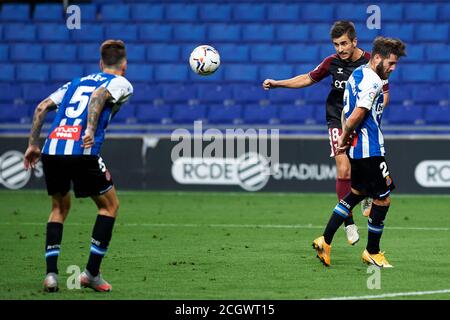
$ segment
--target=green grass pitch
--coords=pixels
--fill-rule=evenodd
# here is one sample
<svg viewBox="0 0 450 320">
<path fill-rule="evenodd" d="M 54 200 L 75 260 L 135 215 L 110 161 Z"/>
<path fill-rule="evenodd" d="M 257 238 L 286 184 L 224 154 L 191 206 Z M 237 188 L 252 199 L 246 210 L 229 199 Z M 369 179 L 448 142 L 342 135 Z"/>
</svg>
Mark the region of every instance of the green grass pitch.
<svg viewBox="0 0 450 320">
<path fill-rule="evenodd" d="M 65 225 L 61 254 L 59 259 L 60 291 L 54 294 L 43 293 L 42 286 L 45 269 L 44 250 L 45 226 L 50 208 L 49 198 L 44 191 L 4 191 L 0 192 L 0 271 L 0 299 L 150 299 L 154 300 L 191 299 L 245 299 L 292 300 L 349 297 L 378 296 L 382 299 L 393 299 L 387 294 L 404 293 L 394 299 L 449 299 L 450 241 L 450 196 L 415 196 L 393 195 L 391 208 L 385 222 L 386 227 L 382 239 L 382 249 L 395 268 L 380 271 L 380 289 L 368 289 L 367 282 L 371 275 L 359 258 L 367 241 L 367 221 L 355 207 L 355 221 L 360 226 L 361 241 L 354 247 L 346 244 L 344 230 L 339 230 L 334 239 L 332 251 L 332 266 L 328 269 L 320 263 L 311 247 L 311 241 L 321 233 L 336 202 L 334 194 L 306 194 L 167 192 L 119 192 L 121 207 L 110 246 L 102 265 L 102 273 L 113 286 L 113 292 L 106 294 L 96 293 L 89 289 L 67 289 L 66 281 L 70 276 L 66 271 L 68 266 L 76 265 L 83 269 L 87 261 L 91 231 L 96 215 L 96 208 L 90 199 L 73 199 L 71 212 Z M 414 293 L 447 290 L 427 295 L 418 295 Z"/>
</svg>

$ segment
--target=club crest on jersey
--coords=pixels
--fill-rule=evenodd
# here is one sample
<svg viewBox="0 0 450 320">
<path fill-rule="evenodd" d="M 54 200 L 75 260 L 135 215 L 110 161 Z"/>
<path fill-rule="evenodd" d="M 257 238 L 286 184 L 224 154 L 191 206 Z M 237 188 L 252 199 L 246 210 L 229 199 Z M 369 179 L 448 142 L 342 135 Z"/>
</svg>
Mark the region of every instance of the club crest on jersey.
<svg viewBox="0 0 450 320">
<path fill-rule="evenodd" d="M 389 186 L 392 184 L 392 180 L 390 176 L 387 176 L 386 179 L 386 185 Z"/>
<path fill-rule="evenodd" d="M 111 177 L 112 178 L 110 173 L 109 170 L 106 170 L 105 175 L 105 177 L 107 181 L 111 181 Z"/>
<path fill-rule="evenodd" d="M 64 125 L 63 126 L 59 126 L 54 129 L 51 133 L 49 137 L 50 139 L 71 140 L 78 140 L 80 139 L 82 126 L 78 126 Z"/>
</svg>

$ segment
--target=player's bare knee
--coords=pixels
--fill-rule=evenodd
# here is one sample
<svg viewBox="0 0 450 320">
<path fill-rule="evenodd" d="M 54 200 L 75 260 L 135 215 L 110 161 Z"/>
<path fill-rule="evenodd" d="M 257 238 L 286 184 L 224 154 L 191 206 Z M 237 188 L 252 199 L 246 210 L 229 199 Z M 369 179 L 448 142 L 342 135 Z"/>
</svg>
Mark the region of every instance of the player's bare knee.
<svg viewBox="0 0 450 320">
<path fill-rule="evenodd" d="M 51 214 L 50 212 L 49 222 L 55 222 L 64 223 L 65 219 L 66 219 L 70 209 L 70 207 L 66 207 L 62 208 L 53 206 L 52 209 Z"/>
<path fill-rule="evenodd" d="M 109 209 L 112 215 L 115 217 L 117 216 L 119 208 L 119 202 L 117 199 L 110 207 Z"/>
<path fill-rule="evenodd" d="M 53 205 L 52 208 L 52 214 L 65 217 L 68 215 L 70 209 L 70 205 Z"/>
<path fill-rule="evenodd" d="M 115 217 L 115 215 L 116 217 L 118 212 L 119 206 L 119 201 L 117 197 L 118 196 L 114 196 L 108 204 L 106 208 L 110 215 Z"/>
<path fill-rule="evenodd" d="M 52 208 L 49 220 L 53 222 L 59 222 L 63 223 L 67 216 L 70 210 L 71 204 L 70 195 L 68 194 L 63 195 L 57 194 L 52 196 Z"/>
<path fill-rule="evenodd" d="M 350 180 L 351 178 L 350 168 L 346 168 L 341 170 L 338 169 L 337 176 L 338 179 L 341 179 Z"/>
<path fill-rule="evenodd" d="M 120 204 L 119 200 L 117 199 L 115 203 L 115 209 L 116 215 L 119 209 L 120 205 Z"/>
<path fill-rule="evenodd" d="M 118 217 L 117 216 L 118 210 L 113 208 L 114 207 L 110 207 L 106 208 L 103 208 L 99 209 L 98 214 L 114 218 Z"/>
<path fill-rule="evenodd" d="M 100 207 L 99 208 L 99 214 L 115 218 L 117 216 L 119 207 L 119 202 L 117 201 L 112 201 Z"/>
</svg>

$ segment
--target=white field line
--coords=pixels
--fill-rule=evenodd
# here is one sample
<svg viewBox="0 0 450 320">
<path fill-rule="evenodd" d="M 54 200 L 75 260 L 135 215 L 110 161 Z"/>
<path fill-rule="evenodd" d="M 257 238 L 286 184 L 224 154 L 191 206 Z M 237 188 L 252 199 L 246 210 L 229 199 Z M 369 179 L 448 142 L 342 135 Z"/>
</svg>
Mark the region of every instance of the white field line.
<svg viewBox="0 0 450 320">
<path fill-rule="evenodd" d="M 268 224 L 190 224 L 158 223 L 128 223 L 118 224 L 122 227 L 156 227 L 169 228 L 173 227 L 178 228 L 203 228 L 207 227 L 214 228 L 253 228 L 276 229 L 323 229 L 325 226 L 315 226 L 310 224 L 306 225 L 290 225 Z M 391 230 L 405 230 L 428 231 L 450 231 L 450 228 L 440 227 L 385 227 L 385 229 Z M 0 222 L 0 225 L 34 225 L 39 226 L 47 224 L 43 222 L 20 222 L 16 223 L 6 222 Z M 66 223 L 66 225 L 74 225 L 78 226 L 89 225 L 93 225 L 88 223 Z M 359 227 L 362 229 L 367 229 L 363 227 Z"/>
<path fill-rule="evenodd" d="M 412 296 L 418 296 L 429 295 L 446 293 L 450 293 L 450 289 L 442 289 L 444 290 L 426 291 L 406 292 L 398 293 L 394 293 L 375 295 L 355 296 L 343 297 L 339 297 L 323 298 L 319 300 L 351 300 L 372 299 L 393 298 L 397 297 Z"/>
</svg>

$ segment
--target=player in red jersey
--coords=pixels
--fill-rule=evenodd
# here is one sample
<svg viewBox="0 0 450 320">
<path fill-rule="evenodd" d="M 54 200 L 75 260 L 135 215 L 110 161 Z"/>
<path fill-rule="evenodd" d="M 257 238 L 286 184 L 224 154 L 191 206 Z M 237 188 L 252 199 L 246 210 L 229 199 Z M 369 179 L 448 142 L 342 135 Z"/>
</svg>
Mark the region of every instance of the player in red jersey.
<svg viewBox="0 0 450 320">
<path fill-rule="evenodd" d="M 353 23 L 349 21 L 336 21 L 331 28 L 330 34 L 336 53 L 326 57 L 313 71 L 289 79 L 281 80 L 266 79 L 263 83 L 263 89 L 268 90 L 274 88 L 304 88 L 312 85 L 331 75 L 333 79 L 330 92 L 326 101 L 326 117 L 329 135 L 331 151 L 330 157 L 335 158 L 337 170 L 336 191 L 339 200 L 343 199 L 351 190 L 351 180 L 350 163 L 347 154 L 336 154 L 337 140 L 342 132 L 341 117 L 343 106 L 343 96 L 346 82 L 355 68 L 368 63 L 371 54 L 357 47 L 357 40 L 355 28 Z M 344 223 L 348 243 L 352 245 L 356 244 L 359 240 L 359 236 L 358 229 L 351 214 Z M 386 106 L 389 100 L 387 81 L 383 88 L 385 97 L 384 102 Z"/>
</svg>

